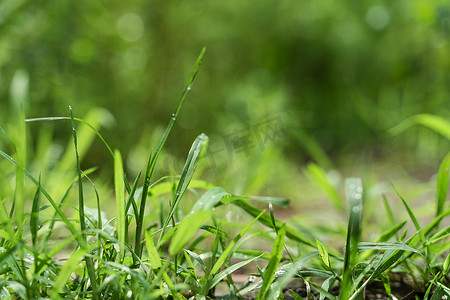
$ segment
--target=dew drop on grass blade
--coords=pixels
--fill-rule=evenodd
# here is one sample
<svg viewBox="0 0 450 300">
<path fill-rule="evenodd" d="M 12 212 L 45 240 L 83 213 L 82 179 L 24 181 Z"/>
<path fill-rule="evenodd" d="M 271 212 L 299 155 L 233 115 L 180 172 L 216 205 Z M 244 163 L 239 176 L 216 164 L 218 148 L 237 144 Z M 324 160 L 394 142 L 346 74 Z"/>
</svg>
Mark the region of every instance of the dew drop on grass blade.
<svg viewBox="0 0 450 300">
<path fill-rule="evenodd" d="M 352 273 L 353 267 L 356 262 L 358 254 L 357 246 L 360 238 L 360 228 L 362 212 L 363 186 L 360 178 L 348 178 L 346 181 L 346 194 L 349 205 L 349 217 L 347 235 L 345 250 L 344 255 L 343 277 L 341 285 L 341 291 L 339 295 L 339 300 L 348 300 L 352 292 Z"/>
<path fill-rule="evenodd" d="M 148 161 L 144 178 L 144 185 L 142 191 L 142 195 L 139 213 L 136 217 L 137 218 L 136 223 L 135 252 L 140 259 L 142 252 L 141 238 L 143 222 L 146 203 L 150 182 L 153 172 L 155 166 L 160 153 L 176 120 L 179 112 L 187 94 L 190 90 L 193 83 L 196 77 L 203 59 L 206 48 L 203 48 L 198 57 L 196 63 L 184 89 L 180 97 L 175 111 L 170 119 L 169 123 L 154 154 L 150 154 Z"/>
</svg>

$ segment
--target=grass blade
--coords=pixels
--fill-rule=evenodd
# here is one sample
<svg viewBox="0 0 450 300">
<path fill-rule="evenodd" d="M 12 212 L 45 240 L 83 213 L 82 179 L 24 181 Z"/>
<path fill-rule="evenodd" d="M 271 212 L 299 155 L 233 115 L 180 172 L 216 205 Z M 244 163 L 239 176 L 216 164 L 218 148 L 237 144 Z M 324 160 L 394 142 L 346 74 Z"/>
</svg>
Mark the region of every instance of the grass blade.
<svg viewBox="0 0 450 300">
<path fill-rule="evenodd" d="M 257 297 L 257 299 L 265 299 L 268 294 L 270 286 L 272 283 L 281 260 L 284 248 L 284 242 L 286 233 L 285 226 L 281 226 L 279 230 L 273 246 L 272 254 L 267 267 L 264 272 L 264 275 L 262 285 L 260 292 Z"/>
<path fill-rule="evenodd" d="M 60 293 L 68 280 L 80 263 L 84 256 L 88 253 L 88 249 L 78 249 L 77 251 L 73 252 L 69 259 L 65 263 L 61 269 L 57 277 L 54 282 L 54 285 L 52 289 L 52 298 L 54 296 L 58 297 L 58 293 Z"/>
<path fill-rule="evenodd" d="M 263 254 L 260 255 L 255 257 L 241 262 L 235 264 L 225 269 L 221 272 L 214 276 L 212 280 L 210 285 L 210 289 L 214 288 L 223 278 L 229 275 L 238 269 L 250 263 L 251 262 L 256 260 L 262 256 Z"/>
<path fill-rule="evenodd" d="M 211 275 L 216 275 L 229 256 L 233 248 L 237 242 L 251 227 L 260 217 L 264 215 L 264 211 L 263 211 L 253 220 L 229 243 L 227 247 L 222 253 L 212 268 L 210 272 Z"/>
<path fill-rule="evenodd" d="M 336 209 L 340 211 L 344 210 L 343 202 L 337 190 L 330 182 L 327 177 L 326 171 L 314 163 L 310 163 L 304 171 L 305 174 L 311 182 L 315 183 L 319 187 L 325 192 L 332 204 Z"/>
<path fill-rule="evenodd" d="M 325 266 L 329 269 L 331 269 L 331 265 L 328 253 L 322 244 L 317 240 L 316 241 L 317 246 L 319 254 Z"/>
<path fill-rule="evenodd" d="M 83 242 L 79 233 L 74 227 L 68 219 L 66 215 L 61 211 L 61 209 L 52 198 L 48 192 L 41 186 L 41 192 L 47 199 L 56 211 L 57 213 L 62 219 L 66 226 L 73 235 L 77 237 L 77 241 L 79 245 L 83 245 Z M 4 152 L 0 150 L 0 155 L 2 156 L 12 163 L 12 164 L 17 165 L 17 163 L 14 159 Z M 39 183 L 28 171 L 24 169 L 24 171 L 27 177 L 38 187 Z"/>
<path fill-rule="evenodd" d="M 386 213 L 386 215 L 389 221 L 391 226 L 394 226 L 395 224 L 395 219 L 391 208 L 387 199 L 385 195 L 383 194 L 382 196 L 385 209 Z"/>
<path fill-rule="evenodd" d="M 182 249 L 191 239 L 199 229 L 203 222 L 211 216 L 211 211 L 199 211 L 184 218 L 178 226 L 178 230 L 173 237 L 171 243 L 169 247 L 169 254 L 173 256 L 179 253 Z"/>
<path fill-rule="evenodd" d="M 408 129 L 414 125 L 422 125 L 427 127 L 431 129 L 445 137 L 450 140 L 450 122 L 447 120 L 441 117 L 429 114 L 417 114 L 407 119 L 389 130 L 392 135 L 397 135 Z"/>
<path fill-rule="evenodd" d="M 32 243 L 35 250 L 36 252 L 37 246 L 37 242 L 39 226 L 39 218 L 40 198 L 40 177 L 39 180 L 39 184 L 34 197 L 33 199 L 32 208 L 30 219 L 30 230 L 32 238 Z"/>
<path fill-rule="evenodd" d="M 215 187 L 215 188 L 209 190 L 203 194 L 200 198 L 194 205 L 191 210 L 191 214 L 201 210 L 210 210 L 220 203 L 220 202 L 224 197 L 232 195 L 230 193 L 226 192 L 223 188 L 219 187 Z"/>
<path fill-rule="evenodd" d="M 125 200 L 124 175 L 122 158 L 119 150 L 116 149 L 114 153 L 114 180 L 116 199 L 116 229 L 118 237 L 119 243 L 119 258 L 121 262 L 125 256 L 125 250 L 124 246 L 126 241 L 125 238 L 126 223 Z"/>
<path fill-rule="evenodd" d="M 20 109 L 19 121 L 18 128 L 18 137 L 19 135 L 17 146 L 17 162 L 16 169 L 15 192 L 14 202 L 15 212 L 15 218 L 16 224 L 20 240 L 22 237 L 22 229 L 24 212 L 25 198 L 25 174 L 24 169 L 26 166 L 26 135 L 24 111 L 23 104 L 21 104 Z"/>
<path fill-rule="evenodd" d="M 145 239 L 147 250 L 148 255 L 152 269 L 158 269 L 162 267 L 161 259 L 159 255 L 158 251 L 153 241 L 153 240 L 152 236 L 147 232 L 149 231 L 145 231 Z"/>
<path fill-rule="evenodd" d="M 187 158 L 175 192 L 175 196 L 168 215 L 165 221 L 161 232 L 160 239 L 164 235 L 165 231 L 175 212 L 193 176 L 193 174 L 196 168 L 198 159 L 199 159 L 202 148 L 206 143 L 208 139 L 207 135 L 202 134 L 197 137 L 192 146 L 190 150 Z"/>
<path fill-rule="evenodd" d="M 150 155 L 148 161 L 144 179 L 144 183 L 139 213 L 137 221 L 136 231 L 135 246 L 135 252 L 140 258 L 142 253 L 142 246 L 141 242 L 143 221 L 146 203 L 150 182 L 156 162 L 163 147 L 174 124 L 183 103 L 187 94 L 191 89 L 191 87 L 201 65 L 206 48 L 203 48 L 198 57 L 195 66 L 178 102 L 178 104 L 172 116 L 160 142 L 154 154 L 155 155 Z"/>
<path fill-rule="evenodd" d="M 82 174 L 79 155 L 78 153 L 77 138 L 73 116 L 72 108 L 69 106 L 70 111 L 72 128 L 73 138 L 75 150 L 77 171 L 79 191 L 79 218 L 81 233 L 82 243 L 82 249 L 88 246 L 86 238 L 86 228 L 84 208 L 83 183 L 82 185 Z M 85 258 L 87 271 L 90 279 L 94 294 L 93 298 L 97 300 L 96 291 L 97 287 L 96 274 L 94 265 L 93 261 L 91 257 L 86 256 Z"/>
<path fill-rule="evenodd" d="M 352 291 L 352 270 L 358 255 L 357 247 L 360 236 L 360 228 L 362 212 L 362 206 L 363 188 L 361 178 L 348 178 L 346 181 L 346 193 L 349 204 L 350 214 L 349 218 L 346 243 L 344 257 L 343 278 L 342 280 L 341 291 L 339 295 L 339 300 L 348 300 Z"/>
<path fill-rule="evenodd" d="M 251 216 L 255 217 L 261 214 L 262 210 L 261 210 L 244 200 L 240 197 L 233 197 L 233 199 L 227 199 L 226 201 L 222 200 L 221 203 L 223 204 L 232 203 L 242 209 Z M 308 245 L 315 248 L 315 243 L 309 240 L 292 227 L 285 225 L 286 229 L 286 236 L 291 239 L 298 242 Z M 265 214 L 262 214 L 258 221 L 268 227 L 275 229 L 270 216 Z M 283 224 L 279 220 L 275 220 L 276 226 L 279 229 Z"/>
<path fill-rule="evenodd" d="M 437 210 L 436 215 L 439 216 L 443 211 L 445 204 L 448 188 L 449 179 L 450 157 L 450 152 L 449 152 L 444 159 L 441 164 L 438 172 L 437 189 L 436 197 L 437 205 Z"/>
<path fill-rule="evenodd" d="M 384 250 L 397 250 L 408 251 L 416 253 L 422 255 L 419 251 L 408 245 L 402 242 L 360 242 L 358 245 L 358 250 L 360 251 L 373 250 L 379 251 Z"/>
</svg>

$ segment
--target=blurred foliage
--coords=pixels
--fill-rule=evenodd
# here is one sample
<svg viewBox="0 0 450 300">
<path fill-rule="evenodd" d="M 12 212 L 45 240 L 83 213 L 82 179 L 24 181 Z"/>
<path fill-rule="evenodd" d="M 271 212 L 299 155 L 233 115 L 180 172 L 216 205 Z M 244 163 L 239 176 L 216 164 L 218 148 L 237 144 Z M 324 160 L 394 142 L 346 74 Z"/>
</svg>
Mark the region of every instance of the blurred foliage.
<svg viewBox="0 0 450 300">
<path fill-rule="evenodd" d="M 440 161 L 449 148 L 449 141 L 427 128 L 414 128 L 394 138 L 388 135 L 386 130 L 415 114 L 424 113 L 437 115 L 445 119 L 450 118 L 450 3 L 445 0 L 355 1 L 305 0 L 229 1 L 184 1 L 136 0 L 126 1 L 2 0 L 0 4 L 0 109 L 1 127 L 18 109 L 17 103 L 25 101 L 27 117 L 54 116 L 68 116 L 68 105 L 73 105 L 75 116 L 82 117 L 99 107 L 107 110 L 101 114 L 102 133 L 112 147 L 121 149 L 125 156 L 142 152 L 137 146 L 144 145 L 147 151 L 152 140 L 158 139 L 170 116 L 197 56 L 203 46 L 207 47 L 204 64 L 181 113 L 168 144 L 171 154 L 184 156 L 195 137 L 201 132 L 220 140 L 232 133 L 272 118 L 280 118 L 284 133 L 284 154 L 297 160 L 312 159 L 323 165 L 329 163 L 327 154 L 337 159 L 340 155 L 367 152 L 372 156 L 390 155 L 393 148 L 399 150 L 401 157 L 418 159 L 425 163 Z M 98 165 L 101 157 L 109 155 L 99 141 L 85 159 L 84 163 Z M 64 136 L 64 143 L 70 137 L 68 122 L 66 126 L 30 126 L 31 133 L 37 133 L 40 128 L 52 129 L 57 137 Z"/>
</svg>

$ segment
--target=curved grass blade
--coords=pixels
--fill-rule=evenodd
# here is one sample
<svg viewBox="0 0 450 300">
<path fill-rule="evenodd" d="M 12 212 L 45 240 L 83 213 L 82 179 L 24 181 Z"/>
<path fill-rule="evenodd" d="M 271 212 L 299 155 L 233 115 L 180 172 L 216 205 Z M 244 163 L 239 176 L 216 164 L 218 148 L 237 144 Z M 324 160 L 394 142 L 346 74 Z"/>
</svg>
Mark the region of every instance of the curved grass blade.
<svg viewBox="0 0 450 300">
<path fill-rule="evenodd" d="M 407 119 L 389 130 L 392 135 L 397 135 L 408 129 L 414 125 L 422 125 L 427 127 L 431 129 L 445 137 L 450 140 L 450 122 L 443 118 L 435 115 L 427 114 L 417 114 Z"/>
<path fill-rule="evenodd" d="M 190 214 L 194 213 L 201 210 L 210 210 L 220 203 L 220 202 L 224 197 L 232 195 L 230 193 L 226 192 L 223 188 L 219 187 L 216 187 L 209 190 L 203 194 L 200 198 L 194 205 L 191 210 Z"/>
<path fill-rule="evenodd" d="M 160 239 L 164 234 L 167 227 L 172 219 L 177 208 L 192 178 L 197 165 L 201 150 L 206 143 L 208 139 L 207 135 L 202 134 L 197 137 L 192 146 L 190 150 L 181 174 L 175 193 L 174 199 L 170 208 L 170 210 L 162 228 Z"/>
<path fill-rule="evenodd" d="M 80 122 L 84 124 L 90 128 L 100 139 L 106 147 L 112 158 L 114 158 L 114 153 L 110 146 L 108 145 L 106 141 L 97 129 L 89 122 L 83 119 L 79 118 L 73 118 L 75 121 Z M 67 120 L 71 120 L 71 118 L 69 117 L 43 117 L 39 118 L 34 118 L 26 119 L 25 122 L 31 122 L 52 121 Z"/>
</svg>

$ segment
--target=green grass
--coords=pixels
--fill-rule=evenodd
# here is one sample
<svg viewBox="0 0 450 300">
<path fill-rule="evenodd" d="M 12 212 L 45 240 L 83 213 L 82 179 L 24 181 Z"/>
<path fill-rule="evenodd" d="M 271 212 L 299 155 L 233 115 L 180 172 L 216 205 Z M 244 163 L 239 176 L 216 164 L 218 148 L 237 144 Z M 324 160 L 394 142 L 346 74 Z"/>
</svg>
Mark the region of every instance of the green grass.
<svg viewBox="0 0 450 300">
<path fill-rule="evenodd" d="M 259 299 L 283 299 L 283 292 L 294 277 L 305 283 L 307 299 L 362 299 L 364 290 L 374 281 L 382 282 L 388 295 L 396 293 L 389 287 L 396 274 L 411 275 L 416 290 L 424 293 L 423 299 L 439 299 L 449 295 L 450 246 L 448 220 L 450 209 L 446 201 L 448 186 L 449 153 L 444 159 L 437 173 L 435 215 L 426 224 L 422 224 L 407 199 L 393 188 L 405 210 L 403 215 L 395 213 L 386 197 L 378 199 L 381 214 L 374 241 L 364 241 L 362 232 L 366 224 L 364 207 L 368 200 L 362 179 L 348 178 L 345 185 L 346 202 L 338 190 L 328 179 L 325 170 L 317 165 L 309 165 L 306 170 L 308 177 L 329 196 L 329 207 L 343 216 L 348 215 L 338 239 L 346 242 L 342 250 L 325 242 L 330 239 L 312 228 L 306 230 L 277 217 L 273 205 L 288 206 L 289 200 L 277 197 L 239 196 L 193 177 L 208 143 L 208 137 L 202 133 L 195 139 L 179 176 L 166 176 L 157 179 L 153 178 L 155 167 L 187 94 L 190 90 L 203 58 L 204 49 L 200 55 L 161 140 L 144 165 L 142 183 L 140 173 L 130 182 L 126 175 L 120 150 L 112 151 L 97 129 L 85 120 L 74 117 L 70 108 L 70 117 L 31 119 L 27 123 L 39 121 L 70 122 L 74 150 L 72 159 L 65 158 L 66 165 L 57 165 L 42 173 L 31 171 L 26 161 L 27 153 L 26 120 L 22 109 L 17 120 L 18 135 L 12 138 L 2 129 L 3 137 L 12 145 L 9 150 L 0 150 L 0 155 L 6 163 L 2 163 L 3 189 L 12 195 L 0 201 L 0 299 L 209 299 L 221 293 L 223 299 L 240 299 L 248 293 Z M 82 170 L 78 144 L 91 139 L 96 136 L 103 142 L 114 166 L 113 187 L 101 192 L 89 177 L 95 169 Z M 238 222 L 229 221 L 225 216 L 232 206 L 247 216 Z M 252 276 L 246 284 L 237 283 L 233 274 L 241 269 Z M 78 135 L 80 124 L 91 130 Z M 103 211 L 113 212 L 114 217 L 107 219 Z M 293 298 L 302 299 L 300 295 L 290 289 Z M 13 189 L 7 184 L 13 180 L 15 184 Z M 92 214 L 90 206 L 96 206 Z"/>
</svg>

